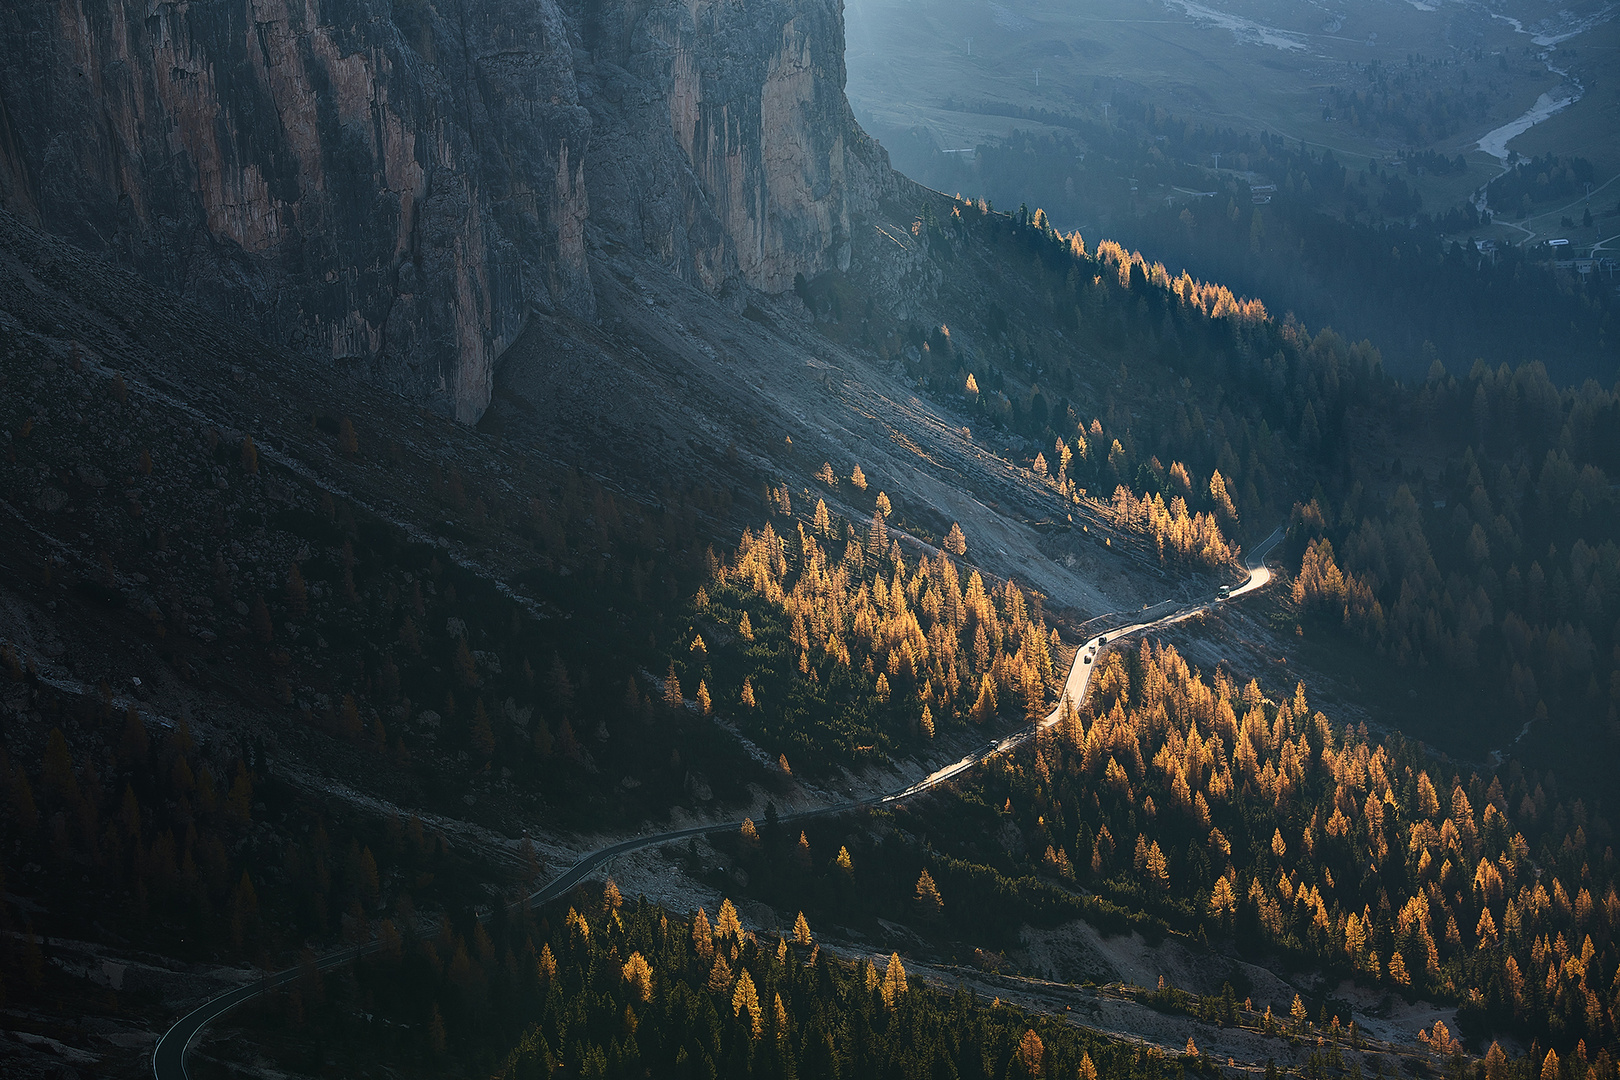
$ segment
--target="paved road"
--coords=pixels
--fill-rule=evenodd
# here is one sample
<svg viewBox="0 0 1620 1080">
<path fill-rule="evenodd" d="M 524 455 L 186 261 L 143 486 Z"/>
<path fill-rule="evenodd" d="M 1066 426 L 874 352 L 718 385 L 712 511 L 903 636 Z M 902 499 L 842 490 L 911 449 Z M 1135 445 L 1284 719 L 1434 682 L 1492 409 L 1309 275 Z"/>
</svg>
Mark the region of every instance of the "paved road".
<svg viewBox="0 0 1620 1080">
<path fill-rule="evenodd" d="M 1146 610 L 1154 614 L 1092 637 L 1077 650 L 1058 707 L 1037 723 L 985 746 L 904 789 L 879 797 L 836 804 L 781 817 L 784 824 L 869 806 L 891 804 L 920 794 L 967 772 L 991 756 L 1013 748 L 1061 721 L 1064 704 L 1082 702 L 1094 667 L 1103 646 L 1154 627 L 1173 624 L 1267 586 L 1273 577 L 1263 561 L 1284 535 L 1281 527 L 1259 544 L 1247 561 L 1248 577 L 1242 585 L 1233 589 L 1227 601 L 1213 600 L 1183 605 L 1159 614 L 1160 604 Z M 184 1058 L 191 1042 L 211 1022 L 252 998 L 298 979 L 301 969 L 293 968 L 266 977 L 214 998 L 182 1017 L 160 1039 L 152 1055 L 155 1080 L 189 1080 Z M 585 855 L 570 868 L 526 898 L 530 905 L 538 905 L 560 897 L 601 867 L 624 854 L 685 839 L 737 830 L 743 821 L 736 820 L 632 838 Z M 315 962 L 322 970 L 348 963 L 377 948 L 376 941 L 327 954 Z"/>
</svg>

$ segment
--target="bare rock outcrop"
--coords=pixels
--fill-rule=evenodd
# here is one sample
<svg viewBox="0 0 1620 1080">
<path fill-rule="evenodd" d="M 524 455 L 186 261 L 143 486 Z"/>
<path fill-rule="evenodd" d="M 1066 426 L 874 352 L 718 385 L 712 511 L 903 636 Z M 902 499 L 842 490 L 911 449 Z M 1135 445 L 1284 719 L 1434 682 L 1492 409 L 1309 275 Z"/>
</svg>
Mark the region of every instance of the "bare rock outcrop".
<svg viewBox="0 0 1620 1080">
<path fill-rule="evenodd" d="M 760 291 L 779 292 L 791 287 L 796 276 L 849 265 L 851 220 L 871 211 L 895 182 L 885 152 L 858 127 L 845 97 L 844 24 L 839 0 L 783 0 L 773 3 L 739 3 L 729 0 L 675 2 L 644 9 L 627 2 L 572 0 L 590 60 L 580 71 L 582 98 L 596 125 L 585 173 L 593 196 L 593 220 L 653 254 L 707 291 L 717 292 L 735 277 Z"/>
<path fill-rule="evenodd" d="M 467 422 L 488 405 L 495 363 L 536 309 L 588 319 L 595 315 L 585 236 L 588 220 L 714 294 L 736 281 L 771 292 L 848 259 L 851 219 L 872 206 L 891 179 L 886 156 L 855 124 L 844 96 L 842 6 L 835 0 L 642 4 L 619 0 L 395 0 L 218 0 L 208 3 L 150 3 L 131 0 L 16 0 L 0 13 L 0 206 L 240 320 L 264 338 L 329 357 Z"/>
</svg>

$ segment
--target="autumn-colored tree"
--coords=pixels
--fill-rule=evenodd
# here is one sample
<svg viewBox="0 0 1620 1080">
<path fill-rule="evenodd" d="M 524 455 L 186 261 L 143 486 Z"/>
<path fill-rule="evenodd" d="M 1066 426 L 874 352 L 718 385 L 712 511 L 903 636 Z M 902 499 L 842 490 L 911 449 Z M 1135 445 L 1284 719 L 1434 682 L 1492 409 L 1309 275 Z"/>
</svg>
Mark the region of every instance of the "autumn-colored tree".
<svg viewBox="0 0 1620 1080">
<path fill-rule="evenodd" d="M 978 695 L 971 709 L 970 717 L 975 724 L 984 725 L 994 716 L 998 709 L 995 688 L 988 671 L 981 678 Z"/>
<path fill-rule="evenodd" d="M 944 550 L 959 557 L 965 556 L 967 548 L 965 537 L 958 523 L 954 522 L 947 534 L 943 543 Z"/>
<path fill-rule="evenodd" d="M 691 938 L 695 950 L 700 957 L 707 959 L 713 955 L 714 949 L 713 933 L 704 908 L 700 907 L 693 921 L 691 932 Z"/>
<path fill-rule="evenodd" d="M 758 1039 L 763 1032 L 763 1017 L 755 986 L 750 973 L 745 968 L 738 978 L 731 1002 L 732 1014 L 739 1017 L 745 1010 L 749 1017 L 752 1038 Z"/>
<path fill-rule="evenodd" d="M 1024 1076 L 1034 1079 L 1040 1077 L 1045 1050 L 1041 1037 L 1032 1029 L 1028 1029 L 1019 1041 L 1017 1052 L 1017 1059 Z"/>
<path fill-rule="evenodd" d="M 888 961 L 880 988 L 881 999 L 886 1007 L 893 1009 L 909 988 L 906 973 L 897 952 L 893 952 Z"/>
<path fill-rule="evenodd" d="M 733 975 L 723 952 L 715 952 L 709 976 L 707 982 L 707 988 L 710 993 L 719 994 L 727 993 L 733 985 Z"/>
<path fill-rule="evenodd" d="M 728 899 L 723 899 L 722 903 L 717 915 L 714 930 L 717 937 L 722 941 L 733 942 L 740 940 L 743 932 L 737 910 L 733 903 Z"/>
<path fill-rule="evenodd" d="M 622 977 L 632 988 L 638 999 L 644 1003 L 652 1001 L 654 991 L 652 970 L 639 951 L 633 951 L 623 966 Z"/>
<path fill-rule="evenodd" d="M 925 867 L 919 875 L 915 891 L 915 899 L 919 907 L 925 915 L 930 917 L 937 916 L 943 910 L 943 902 L 932 877 Z"/>
<path fill-rule="evenodd" d="M 1217 468 L 1212 474 L 1209 486 L 1210 496 L 1217 514 L 1223 522 L 1229 525 L 1237 523 L 1238 513 L 1229 494 L 1225 479 Z"/>
</svg>

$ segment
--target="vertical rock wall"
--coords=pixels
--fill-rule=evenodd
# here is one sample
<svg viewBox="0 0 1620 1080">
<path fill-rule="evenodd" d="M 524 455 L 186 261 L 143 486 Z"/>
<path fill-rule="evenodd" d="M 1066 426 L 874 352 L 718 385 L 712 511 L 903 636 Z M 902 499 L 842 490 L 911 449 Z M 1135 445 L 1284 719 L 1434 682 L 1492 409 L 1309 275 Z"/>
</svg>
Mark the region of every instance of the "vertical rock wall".
<svg viewBox="0 0 1620 1080">
<path fill-rule="evenodd" d="M 156 280 L 240 319 L 268 339 L 333 357 L 467 422 L 487 406 L 495 360 L 521 331 L 532 305 L 590 318 L 594 307 L 586 256 L 587 217 L 715 293 L 735 279 L 771 292 L 847 258 L 852 216 L 871 208 L 889 175 L 885 154 L 858 130 L 845 100 L 841 0 L 700 0 L 654 4 L 623 0 L 379 0 L 12 0 L 0 14 L 0 205 L 90 249 L 108 251 Z"/>
<path fill-rule="evenodd" d="M 856 125 L 845 96 L 842 0 L 697 0 L 650 5 L 621 0 L 599 3 L 570 0 L 590 62 L 580 68 L 581 95 L 596 124 L 587 172 L 596 220 L 640 244 L 713 292 L 735 276 L 757 289 L 775 292 L 791 287 L 796 273 L 808 276 L 834 265 L 847 265 L 852 218 L 868 213 L 892 181 L 886 154 Z"/>
</svg>

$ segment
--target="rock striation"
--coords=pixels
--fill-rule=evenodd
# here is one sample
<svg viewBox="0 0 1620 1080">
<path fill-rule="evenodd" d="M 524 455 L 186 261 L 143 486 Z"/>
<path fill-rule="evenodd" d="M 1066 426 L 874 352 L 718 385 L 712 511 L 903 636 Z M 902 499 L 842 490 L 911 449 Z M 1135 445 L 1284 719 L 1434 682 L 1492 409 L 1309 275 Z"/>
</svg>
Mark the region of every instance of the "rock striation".
<svg viewBox="0 0 1620 1080">
<path fill-rule="evenodd" d="M 844 31 L 841 0 L 783 0 L 776 2 L 708 0 L 652 6 L 568 0 L 588 58 L 580 67 L 581 97 L 595 124 L 585 175 L 594 200 L 592 219 L 712 293 L 734 280 L 773 294 L 791 287 L 796 276 L 848 265 L 852 220 L 870 212 L 896 183 L 885 152 L 857 126 L 845 96 Z"/>
<path fill-rule="evenodd" d="M 0 15 L 0 206 L 223 312 L 267 339 L 329 357 L 464 421 L 477 420 L 489 403 L 495 363 L 537 310 L 586 319 L 595 316 L 586 231 L 591 226 L 716 295 L 738 284 L 773 293 L 848 258 L 852 224 L 894 183 L 883 151 L 857 128 L 844 97 L 843 26 L 840 0 L 698 0 L 650 5 L 632 0 L 180 0 L 13 0 Z"/>
</svg>

